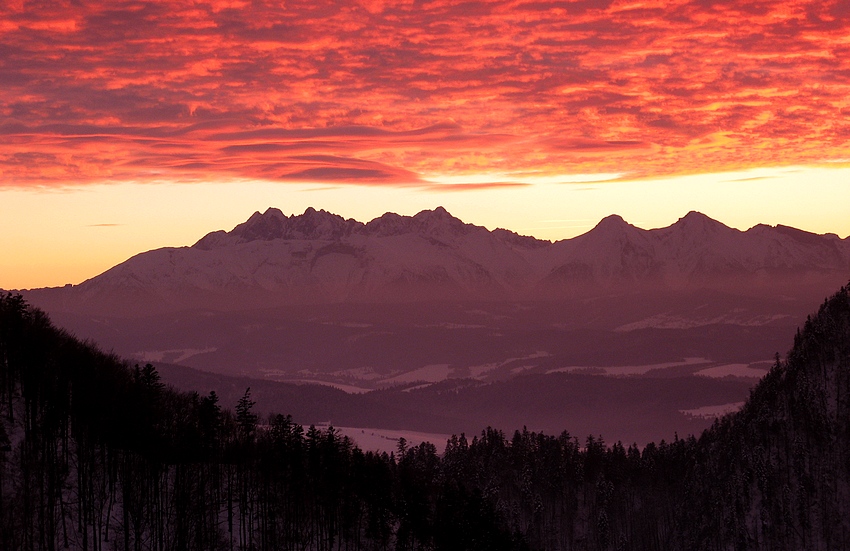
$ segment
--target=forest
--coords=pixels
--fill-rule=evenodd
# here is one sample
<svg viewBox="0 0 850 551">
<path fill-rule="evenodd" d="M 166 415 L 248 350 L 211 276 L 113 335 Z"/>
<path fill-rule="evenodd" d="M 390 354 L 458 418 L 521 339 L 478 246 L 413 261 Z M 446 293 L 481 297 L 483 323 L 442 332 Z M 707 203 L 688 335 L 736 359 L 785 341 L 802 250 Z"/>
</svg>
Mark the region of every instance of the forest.
<svg viewBox="0 0 850 551">
<path fill-rule="evenodd" d="M 317 550 L 647 550 L 850 549 L 850 285 L 829 298 L 800 328 L 785 359 L 779 357 L 739 412 L 722 417 L 705 433 L 638 446 L 605 442 L 601 436 L 549 435 L 520 429 L 510 434 L 488 427 L 475 436 L 453 435 L 441 456 L 430 443 L 410 447 L 402 440 L 393 454 L 363 451 L 331 428 L 302 427 L 284 412 L 260 419 L 254 412 L 249 388 L 236 404 L 221 404 L 215 394 L 181 393 L 163 384 L 154 365 L 133 365 L 53 326 L 47 315 L 13 294 L 0 295 L 0 550 Z"/>
</svg>

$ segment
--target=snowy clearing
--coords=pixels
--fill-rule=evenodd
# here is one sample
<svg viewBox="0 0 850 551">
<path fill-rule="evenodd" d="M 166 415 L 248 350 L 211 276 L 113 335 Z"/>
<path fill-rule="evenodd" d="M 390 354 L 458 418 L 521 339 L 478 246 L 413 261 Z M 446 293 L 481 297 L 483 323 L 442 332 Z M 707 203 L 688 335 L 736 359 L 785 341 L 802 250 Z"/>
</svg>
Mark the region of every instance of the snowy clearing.
<svg viewBox="0 0 850 551">
<path fill-rule="evenodd" d="M 509 358 L 500 362 L 490 363 L 472 366 L 469 367 L 470 377 L 475 378 L 480 378 L 485 374 L 493 370 L 504 366 L 512 362 L 549 357 L 551 354 L 545 351 L 537 351 L 529 355 L 522 357 Z M 527 369 L 534 366 L 523 366 L 521 370 Z M 516 368 L 511 371 L 516 373 Z"/>
<path fill-rule="evenodd" d="M 439 382 L 447 379 L 452 371 L 448 364 L 432 364 L 382 380 L 381 383 L 386 384 L 421 382 Z"/>
</svg>

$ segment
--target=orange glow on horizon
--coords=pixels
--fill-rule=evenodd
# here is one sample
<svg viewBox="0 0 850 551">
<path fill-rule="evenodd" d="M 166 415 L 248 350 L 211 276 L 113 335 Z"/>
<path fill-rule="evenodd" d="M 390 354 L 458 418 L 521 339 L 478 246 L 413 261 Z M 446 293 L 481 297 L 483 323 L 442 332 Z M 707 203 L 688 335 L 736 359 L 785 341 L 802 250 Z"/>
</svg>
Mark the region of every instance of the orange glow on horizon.
<svg viewBox="0 0 850 551">
<path fill-rule="evenodd" d="M 208 232 L 222 229 L 228 231 L 255 212 L 278 206 L 286 215 L 299 214 L 310 206 L 366 222 L 390 211 L 409 216 L 441 205 L 463 221 L 493 229 L 500 227 L 551 241 L 568 238 L 590 231 L 605 215 L 618 214 L 637 227 L 647 229 L 668 226 L 691 210 L 697 210 L 729 226 L 745 230 L 759 223 L 787 225 L 815 233 L 835 233 L 845 239 L 850 233 L 850 220 L 845 211 L 850 199 L 850 168 L 792 167 L 633 181 L 621 180 L 617 174 L 550 177 L 526 174 L 515 178 L 520 183 L 494 184 L 491 173 L 463 177 L 436 175 L 430 187 L 328 185 L 249 181 L 210 184 L 146 183 L 93 184 L 73 188 L 7 189 L 0 196 L 0 288 L 18 289 L 79 283 L 98 274 L 140 252 L 160 247 L 191 245 Z"/>
</svg>

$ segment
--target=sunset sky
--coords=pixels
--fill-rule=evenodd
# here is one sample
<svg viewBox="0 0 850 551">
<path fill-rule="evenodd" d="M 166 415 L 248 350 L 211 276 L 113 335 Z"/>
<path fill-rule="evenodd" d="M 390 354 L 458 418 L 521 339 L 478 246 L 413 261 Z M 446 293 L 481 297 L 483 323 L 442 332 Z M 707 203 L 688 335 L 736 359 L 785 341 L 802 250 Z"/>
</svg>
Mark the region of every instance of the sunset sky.
<svg viewBox="0 0 850 551">
<path fill-rule="evenodd" d="M 415 2 L 234 1 L 3 1 L 0 14 L 0 288 L 27 288 L 80 282 L 145 249 L 191 244 L 210 230 L 230 229 L 254 212 L 274 205 L 290 215 L 311 206 L 366 221 L 387 211 L 409 214 L 441 205 L 465 221 L 553 240 L 588 231 L 600 218 L 615 212 L 641 228 L 667 226 L 690 210 L 699 210 L 735 228 L 746 229 L 758 223 L 785 224 L 820 233 L 850 234 L 850 3 L 843 1 L 746 0 Z"/>
</svg>

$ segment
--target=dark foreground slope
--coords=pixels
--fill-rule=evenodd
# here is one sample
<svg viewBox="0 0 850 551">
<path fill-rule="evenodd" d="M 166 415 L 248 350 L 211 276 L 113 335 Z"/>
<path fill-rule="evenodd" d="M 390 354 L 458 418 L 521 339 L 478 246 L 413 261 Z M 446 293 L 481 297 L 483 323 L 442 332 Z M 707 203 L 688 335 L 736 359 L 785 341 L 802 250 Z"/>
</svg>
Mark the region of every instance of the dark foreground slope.
<svg viewBox="0 0 850 551">
<path fill-rule="evenodd" d="M 693 543 L 702 548 L 720 548 L 724 545 L 742 549 L 850 549 L 850 288 L 846 287 L 822 305 L 817 315 L 809 318 L 797 336 L 785 362 L 779 362 L 755 388 L 741 411 L 721 419 L 700 438 L 689 459 L 686 490 L 682 498 L 688 500 L 677 520 L 680 526 L 691 527 L 679 541 L 681 545 Z"/>
<path fill-rule="evenodd" d="M 216 396 L 179 393 L 163 386 L 153 367 L 135 369 L 54 328 L 45 315 L 12 296 L 0 297 L 0 519 L 0 549 L 10 549 L 612 549 L 850 549 L 850 372 L 850 289 L 844 288 L 821 307 L 800 332 L 785 362 L 778 361 L 739 413 L 724 418 L 700 436 L 628 448 L 589 437 L 580 442 L 565 432 L 556 437 L 522 430 L 510 437 L 490 428 L 471 440 L 453 436 L 441 457 L 428 443 L 409 450 L 402 441 L 395 455 L 364 453 L 333 431 L 304 430 L 285 416 L 272 416 L 266 424 L 257 422 L 247 394 L 233 413 L 220 409 Z"/>
</svg>

